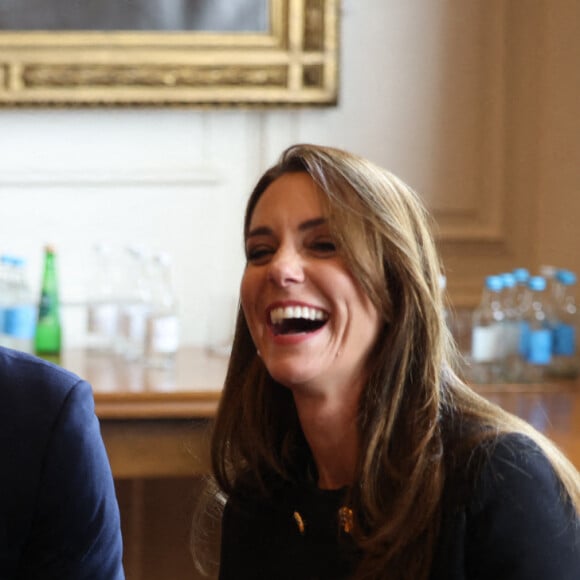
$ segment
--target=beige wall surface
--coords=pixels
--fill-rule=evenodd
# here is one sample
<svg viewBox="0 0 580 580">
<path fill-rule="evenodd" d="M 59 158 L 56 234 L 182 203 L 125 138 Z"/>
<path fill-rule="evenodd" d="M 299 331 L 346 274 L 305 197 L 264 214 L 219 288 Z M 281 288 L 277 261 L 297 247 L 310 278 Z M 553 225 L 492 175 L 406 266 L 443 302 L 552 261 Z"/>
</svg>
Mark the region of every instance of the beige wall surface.
<svg viewBox="0 0 580 580">
<path fill-rule="evenodd" d="M 442 247 L 449 274 L 451 294 L 457 304 L 473 304 L 485 274 L 524 266 L 536 272 L 545 264 L 580 271 L 580 234 L 576 225 L 580 215 L 580 121 L 576 111 L 580 100 L 580 36 L 577 32 L 580 4 L 572 0 L 557 0 L 553 2 L 495 2 L 485 6 L 491 14 L 489 21 L 478 20 L 487 34 L 496 26 L 496 33 L 491 47 L 484 48 L 482 62 L 487 62 L 494 72 L 480 66 L 477 74 L 481 87 L 480 98 L 473 101 L 474 108 L 486 119 L 479 138 L 474 131 L 462 143 L 467 148 L 474 147 L 474 140 L 481 146 L 473 167 L 480 171 L 480 197 L 472 200 L 471 212 L 461 212 L 465 197 L 456 186 L 448 194 L 452 201 L 438 219 L 445 233 L 446 213 L 454 215 L 463 228 L 453 240 L 443 234 Z M 469 167 L 463 160 L 459 165 L 464 178 Z M 473 34 L 470 41 L 476 46 L 480 41 Z M 450 66 L 457 60 L 450 56 Z M 482 8 L 485 3 L 473 3 Z M 486 146 L 495 150 L 493 155 Z"/>
<path fill-rule="evenodd" d="M 580 4 L 575 0 L 559 0 L 545 3 L 545 25 L 546 31 L 543 85 L 542 130 L 539 139 L 541 150 L 539 161 L 539 221 L 538 237 L 542 242 L 538 248 L 538 261 L 542 263 L 562 262 L 563 266 L 580 272 L 580 51 L 580 36 L 578 24 L 580 20 Z"/>
<path fill-rule="evenodd" d="M 579 234 L 576 223 L 580 215 L 580 117 L 577 113 L 580 91 L 580 35 L 576 33 L 580 4 L 575 0 L 532 0 L 520 3 L 503 0 L 364 0 L 342 0 L 340 99 L 337 108 L 286 110 L 89 109 L 0 109 L 0 200 L 3 206 L 0 251 L 19 253 L 28 258 L 31 283 L 38 290 L 43 244 L 51 241 L 58 250 L 63 301 L 71 304 L 85 301 L 92 243 L 104 240 L 120 251 L 129 242 L 172 253 L 186 344 L 204 345 L 228 334 L 242 267 L 241 224 L 244 202 L 256 178 L 290 142 L 309 141 L 347 148 L 366 156 L 398 174 L 422 194 L 434 214 L 451 296 L 456 305 L 476 303 L 485 274 L 525 266 L 536 271 L 544 263 L 580 270 Z M 84 330 L 76 308 L 67 309 L 67 344 L 83 344 Z"/>
</svg>

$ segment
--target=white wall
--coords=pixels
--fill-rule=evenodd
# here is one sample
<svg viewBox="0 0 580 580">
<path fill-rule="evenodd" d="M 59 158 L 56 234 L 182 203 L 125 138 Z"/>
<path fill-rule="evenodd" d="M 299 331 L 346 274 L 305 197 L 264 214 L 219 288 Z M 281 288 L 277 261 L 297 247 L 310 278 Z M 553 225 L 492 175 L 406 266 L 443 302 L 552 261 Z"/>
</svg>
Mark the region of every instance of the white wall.
<svg viewBox="0 0 580 580">
<path fill-rule="evenodd" d="M 474 102 L 494 108 L 495 62 L 502 57 L 495 42 L 501 35 L 502 0 L 470 2 L 450 0 L 343 0 L 339 106 L 330 109 L 245 111 L 152 110 L 107 109 L 91 110 L 0 110 L 0 198 L 1 206 L 0 251 L 18 252 L 28 258 L 31 282 L 38 289 L 43 245 L 51 241 L 58 249 L 62 298 L 66 303 L 82 300 L 91 244 L 103 240 L 119 248 L 132 241 L 172 253 L 186 344 L 205 344 L 210 336 L 225 334 L 243 265 L 241 225 L 244 202 L 255 180 L 285 146 L 301 140 L 343 147 L 362 154 L 394 171 L 430 200 L 451 185 L 471 195 L 480 191 L 472 186 L 483 163 L 471 137 L 482 131 L 482 118 L 472 113 Z M 82 341 L 81 331 L 71 322 L 66 336 L 70 347 Z"/>
<path fill-rule="evenodd" d="M 396 133 L 406 140 L 401 109 L 414 76 L 400 53 L 396 48 L 413 26 L 414 13 L 427 23 L 426 5 L 402 9 L 399 2 L 372 1 L 344 2 L 342 24 L 341 100 L 338 108 L 297 111 L 256 111 L 136 110 L 114 109 L 86 110 L 0 110 L 0 194 L 1 208 L 0 251 L 21 254 L 28 259 L 30 279 L 37 293 L 40 281 L 43 245 L 50 241 L 58 251 L 61 292 L 64 303 L 83 301 L 92 243 L 103 240 L 120 249 L 127 243 L 141 243 L 155 250 L 167 250 L 173 255 L 175 280 L 180 298 L 184 343 L 201 344 L 225 332 L 243 266 L 241 227 L 244 202 L 255 180 L 288 144 L 301 140 L 345 146 L 381 161 L 397 160 L 403 166 L 399 140 L 388 137 Z M 69 322 L 66 336 L 69 347 L 83 341 L 78 320 L 67 309 Z M 382 48 L 387 37 L 391 46 Z"/>
</svg>

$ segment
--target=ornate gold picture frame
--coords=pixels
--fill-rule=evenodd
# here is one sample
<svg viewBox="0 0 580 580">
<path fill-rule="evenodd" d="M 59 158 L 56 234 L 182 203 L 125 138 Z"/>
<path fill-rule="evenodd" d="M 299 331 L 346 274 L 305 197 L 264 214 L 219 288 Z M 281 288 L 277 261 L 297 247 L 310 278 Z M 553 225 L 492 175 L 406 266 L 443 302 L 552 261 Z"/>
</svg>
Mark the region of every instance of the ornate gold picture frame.
<svg viewBox="0 0 580 580">
<path fill-rule="evenodd" d="M 269 29 L 264 32 L 162 31 L 42 31 L 0 30 L 0 106 L 220 106 L 329 106 L 337 103 L 339 0 L 267 0 Z"/>
</svg>

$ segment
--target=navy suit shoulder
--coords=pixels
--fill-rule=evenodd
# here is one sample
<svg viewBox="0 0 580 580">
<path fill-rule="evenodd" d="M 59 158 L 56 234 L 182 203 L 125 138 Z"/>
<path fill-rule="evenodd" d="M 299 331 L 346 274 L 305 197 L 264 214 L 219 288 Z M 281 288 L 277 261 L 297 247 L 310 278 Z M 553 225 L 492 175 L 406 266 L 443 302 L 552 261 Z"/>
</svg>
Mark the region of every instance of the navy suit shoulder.
<svg viewBox="0 0 580 580">
<path fill-rule="evenodd" d="M 557 477 L 548 459 L 535 442 L 520 433 L 500 436 L 494 443 L 484 445 L 477 453 L 480 468 L 466 502 L 444 514 L 439 547 L 437 551 L 432 580 L 489 580 L 506 577 L 511 580 L 576 580 L 580 577 L 580 523 L 578 515 Z M 448 496 L 459 490 L 452 488 Z"/>
<path fill-rule="evenodd" d="M 0 461 L 5 470 L 0 481 L 0 577 L 28 579 L 121 580 L 124 576 L 122 565 L 122 545 L 119 513 L 111 471 L 101 435 L 90 385 L 79 377 L 55 365 L 23 353 L 0 348 Z"/>
</svg>

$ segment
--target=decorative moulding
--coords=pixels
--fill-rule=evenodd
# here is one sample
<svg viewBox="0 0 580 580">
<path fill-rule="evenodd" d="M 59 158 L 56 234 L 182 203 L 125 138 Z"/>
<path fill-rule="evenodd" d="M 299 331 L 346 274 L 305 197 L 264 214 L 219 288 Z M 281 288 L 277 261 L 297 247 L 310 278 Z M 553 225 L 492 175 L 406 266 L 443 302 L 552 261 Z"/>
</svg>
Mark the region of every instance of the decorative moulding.
<svg viewBox="0 0 580 580">
<path fill-rule="evenodd" d="M 204 184 L 217 185 L 224 180 L 224 172 L 215 167 L 203 166 L 198 168 L 162 168 L 158 169 L 142 168 L 103 168 L 47 170 L 38 170 L 34 168 L 24 168 L 16 171 L 4 172 L 0 173 L 0 187 L 68 187 L 89 186 L 93 187 L 128 186 L 196 186 Z"/>
<path fill-rule="evenodd" d="M 57 24 L 54 30 L 34 29 L 20 30 L 4 25 L 0 31 L 0 106 L 180 106 L 331 106 L 336 104 L 338 89 L 338 30 L 339 0 L 266 0 L 266 30 L 247 31 L 243 28 L 231 31 L 183 30 L 156 29 L 152 30 L 113 30 L 92 30 L 89 16 L 82 30 L 64 30 Z M 161 21 L 164 7 L 164 2 L 150 3 L 153 14 L 157 9 Z M 212 0 L 206 0 L 207 10 L 212 9 Z"/>
</svg>

